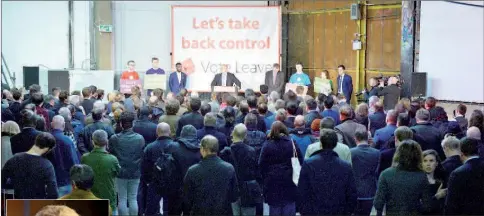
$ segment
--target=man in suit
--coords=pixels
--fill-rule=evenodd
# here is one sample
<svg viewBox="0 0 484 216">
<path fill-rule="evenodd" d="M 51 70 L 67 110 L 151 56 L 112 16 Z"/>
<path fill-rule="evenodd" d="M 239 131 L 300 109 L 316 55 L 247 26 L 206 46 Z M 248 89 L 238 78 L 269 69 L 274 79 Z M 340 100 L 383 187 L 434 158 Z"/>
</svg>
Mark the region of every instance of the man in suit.
<svg viewBox="0 0 484 216">
<path fill-rule="evenodd" d="M 203 159 L 199 163 L 194 165 L 189 168 L 184 179 L 184 193 L 185 198 L 183 215 L 227 215 L 232 214 L 231 204 L 237 200 L 238 196 L 237 180 L 234 167 L 217 156 L 219 150 L 218 139 L 208 134 L 201 140 L 200 149 Z"/>
<path fill-rule="evenodd" d="M 369 130 L 372 136 L 374 136 L 376 131 L 377 130 L 385 127 L 386 123 L 386 115 L 384 112 L 383 108 L 383 104 L 379 101 L 374 104 L 374 108 L 375 112 L 374 113 L 369 115 Z"/>
<path fill-rule="evenodd" d="M 461 159 L 464 164 L 452 172 L 449 178 L 447 193 L 445 204 L 445 215 L 484 215 L 484 168 L 484 159 L 478 156 L 478 142 L 474 139 L 464 138 L 461 142 Z"/>
<path fill-rule="evenodd" d="M 394 133 L 395 135 L 395 146 L 396 147 L 383 150 L 380 155 L 380 160 L 379 162 L 377 172 L 378 170 L 378 176 L 386 169 L 392 166 L 393 158 L 397 148 L 404 140 L 412 139 L 414 135 L 413 131 L 408 127 L 406 126 L 401 126 L 396 129 Z"/>
<path fill-rule="evenodd" d="M 380 89 L 378 86 L 378 84 L 377 80 L 373 77 L 369 79 L 369 83 L 371 87 L 370 91 L 367 91 L 366 89 L 361 92 L 363 94 L 364 98 L 364 99 L 368 104 L 370 97 L 374 96 L 378 96 L 378 93 Z"/>
<path fill-rule="evenodd" d="M 216 74 L 214 78 L 211 83 L 211 87 L 213 92 L 214 86 L 232 86 L 236 85 L 239 90 L 241 87 L 241 83 L 237 77 L 232 73 L 228 72 L 228 66 L 227 64 L 223 64 L 221 69 L 221 73 Z"/>
<path fill-rule="evenodd" d="M 463 132 L 464 131 L 468 128 L 468 119 L 466 119 L 465 114 L 466 116 L 467 107 L 463 104 L 459 104 L 456 110 L 454 110 L 455 122 L 456 120 L 459 124 Z"/>
<path fill-rule="evenodd" d="M 456 169 L 462 165 L 462 161 L 460 159 L 461 151 L 460 140 L 455 137 L 451 136 L 446 138 L 442 141 L 442 147 L 444 152 L 446 156 L 446 158 L 442 163 L 443 168 L 447 175 L 447 177 Z"/>
<path fill-rule="evenodd" d="M 186 88 L 187 75 L 183 72 L 182 71 L 182 64 L 180 63 L 176 63 L 176 71 L 170 74 L 169 79 L 169 86 L 170 92 L 171 92 L 175 95 L 179 93 L 181 89 Z"/>
<path fill-rule="evenodd" d="M 356 122 L 352 119 L 352 115 L 353 111 L 351 107 L 348 105 L 344 105 L 344 106 L 340 108 L 340 119 L 342 123 L 335 127 L 338 130 L 342 132 L 347 136 L 351 138 L 352 138 L 353 142 L 354 142 L 354 138 L 355 132 L 358 129 L 363 129 L 367 130 L 365 126 Z M 356 143 L 345 143 L 347 145 L 351 148 L 356 146 Z"/>
<path fill-rule="evenodd" d="M 266 72 L 265 77 L 265 85 L 267 85 L 269 89 L 268 91 L 269 93 L 275 91 L 279 93 L 281 95 L 283 95 L 284 91 L 285 83 L 285 76 L 284 72 L 280 71 L 280 67 L 278 63 L 274 63 L 276 64 L 273 64 L 273 70 L 269 71 Z"/>
<path fill-rule="evenodd" d="M 319 113 L 316 109 L 317 109 L 317 103 L 314 99 L 310 99 L 306 101 L 306 105 L 307 113 L 305 116 L 305 119 L 304 119 L 306 123 L 305 126 L 306 128 L 310 128 L 310 127 L 312 123 L 315 119 L 322 119 L 321 115 Z"/>
<path fill-rule="evenodd" d="M 360 129 L 355 132 L 355 138 L 357 145 L 356 147 L 350 149 L 351 152 L 353 172 L 355 177 L 357 192 L 358 197 L 357 208 L 355 212 L 356 215 L 369 215 L 371 211 L 373 204 L 373 198 L 375 195 L 377 188 L 376 189 L 377 181 L 378 177 L 376 172 L 378 165 L 380 157 L 380 152 L 376 149 L 371 147 L 368 143 L 368 132 L 365 130 L 360 130 Z"/>
<path fill-rule="evenodd" d="M 445 158 L 445 155 L 442 149 L 441 142 L 443 137 L 439 129 L 435 128 L 430 122 L 430 112 L 425 109 L 419 109 L 416 113 L 416 119 L 417 125 L 412 127 L 413 130 L 424 139 L 426 145 L 419 143 L 421 145 L 422 151 L 429 149 L 433 149 L 438 152 L 441 159 Z"/>
<path fill-rule="evenodd" d="M 398 81 L 398 77 L 390 77 L 388 81 L 388 85 L 384 87 L 384 85 L 383 81 L 380 82 L 380 86 L 381 88 L 378 92 L 378 96 L 384 96 L 384 102 L 383 100 L 384 105 L 384 109 L 387 110 L 393 109 L 398 102 L 398 101 L 400 97 L 401 90 L 400 89 L 397 85 Z"/>
<path fill-rule="evenodd" d="M 299 179 L 298 188 L 300 195 L 300 203 L 299 210 L 302 215 L 351 215 L 355 209 L 357 201 L 357 193 L 354 175 L 350 164 L 342 160 L 338 156 L 333 150 L 337 144 L 338 140 L 337 134 L 333 130 L 327 129 L 321 129 L 321 150 L 314 153 L 309 159 L 305 160 L 302 166 Z"/>
<path fill-rule="evenodd" d="M 351 76 L 346 74 L 345 71 L 345 66 L 343 65 L 339 65 L 338 67 L 338 71 L 339 77 L 338 75 L 337 80 L 338 86 L 337 93 L 340 94 L 344 95 L 348 104 L 352 103 L 351 102 L 351 98 L 353 91 L 352 77 Z"/>
<path fill-rule="evenodd" d="M 376 130 L 373 139 L 375 146 L 376 149 L 383 149 L 384 147 L 383 145 L 391 138 L 394 132 L 397 127 L 396 125 L 397 121 L 397 116 L 398 118 L 396 111 L 392 110 L 389 110 L 386 116 L 386 126 L 380 129 Z"/>
<path fill-rule="evenodd" d="M 225 134 L 217 130 L 216 123 L 217 119 L 216 114 L 212 113 L 207 113 L 204 117 L 204 127 L 198 130 L 197 131 L 197 138 L 200 140 L 207 135 L 211 135 L 218 139 L 219 146 L 219 152 L 229 145 L 227 143 L 227 138 Z"/>
<path fill-rule="evenodd" d="M 261 116 L 258 111 L 257 103 L 257 99 L 256 96 L 251 96 L 247 97 L 247 103 L 249 107 L 249 113 L 251 113 L 257 116 L 257 130 L 263 132 L 267 131 L 267 130 L 271 128 L 266 128 L 266 125 L 264 120 L 264 116 Z"/>
<path fill-rule="evenodd" d="M 21 119 L 22 125 L 23 123 L 23 128 L 21 132 L 11 137 L 10 142 L 11 140 L 11 146 L 12 154 L 14 155 L 17 153 L 25 152 L 32 148 L 35 142 L 36 138 L 36 137 L 39 133 L 40 132 L 35 129 L 36 120 L 34 111 L 28 110 L 22 110 L 20 113 Z"/>
</svg>

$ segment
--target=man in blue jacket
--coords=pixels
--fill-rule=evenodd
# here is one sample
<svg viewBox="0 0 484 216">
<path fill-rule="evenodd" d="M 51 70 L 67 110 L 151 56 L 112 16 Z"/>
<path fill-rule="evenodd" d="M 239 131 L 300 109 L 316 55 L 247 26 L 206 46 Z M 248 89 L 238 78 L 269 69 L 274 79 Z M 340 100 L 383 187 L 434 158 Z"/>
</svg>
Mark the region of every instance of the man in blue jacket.
<svg viewBox="0 0 484 216">
<path fill-rule="evenodd" d="M 397 124 L 397 120 L 398 114 L 393 110 L 389 110 L 386 115 L 386 126 L 380 129 L 376 130 L 374 136 L 373 135 L 373 140 L 375 144 L 375 148 L 378 149 L 384 149 L 385 147 L 384 145 L 392 136 L 397 127 L 396 124 Z"/>
<path fill-rule="evenodd" d="M 207 113 L 204 118 L 204 126 L 203 128 L 198 130 L 197 132 L 197 136 L 199 140 L 200 140 L 207 135 L 211 135 L 217 138 L 219 145 L 219 151 L 223 150 L 227 145 L 228 147 L 227 141 L 227 137 L 222 133 L 217 130 L 216 125 L 216 120 L 217 122 L 216 116 L 212 113 Z"/>
<path fill-rule="evenodd" d="M 182 73 L 182 64 L 180 63 L 176 63 L 176 71 L 170 74 L 169 79 L 169 83 L 168 81 L 170 92 L 173 92 L 175 96 L 176 95 L 180 92 L 181 89 L 186 88 L 187 76 L 183 71 Z"/>
<path fill-rule="evenodd" d="M 339 77 L 338 75 L 337 80 L 338 86 L 337 93 L 341 95 L 344 95 L 348 104 L 352 103 L 351 102 L 351 98 L 353 91 L 352 77 L 349 75 L 345 73 L 345 66 L 343 65 L 339 65 L 338 67 L 338 71 Z"/>
<path fill-rule="evenodd" d="M 337 144 L 338 138 L 335 131 L 327 129 L 321 129 L 321 149 L 303 163 L 300 175 L 298 188 L 300 195 L 300 211 L 301 215 L 351 215 L 355 209 L 357 201 L 357 192 L 352 169 L 350 164 L 340 159 L 336 153 L 332 150 Z"/>
</svg>

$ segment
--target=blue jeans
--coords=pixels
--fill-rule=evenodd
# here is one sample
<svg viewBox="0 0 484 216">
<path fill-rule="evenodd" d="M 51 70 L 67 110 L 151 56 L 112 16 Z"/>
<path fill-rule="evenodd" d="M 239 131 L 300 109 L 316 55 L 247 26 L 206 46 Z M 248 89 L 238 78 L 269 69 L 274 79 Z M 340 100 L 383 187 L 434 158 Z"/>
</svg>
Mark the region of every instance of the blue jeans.
<svg viewBox="0 0 484 216">
<path fill-rule="evenodd" d="M 269 205 L 269 215 L 280 216 L 295 216 L 296 214 L 296 209 L 295 202 L 291 203 L 287 203 L 289 204 L 274 206 L 276 205 Z"/>
<path fill-rule="evenodd" d="M 255 216 L 256 214 L 256 208 L 255 206 L 251 207 L 243 207 L 241 206 L 241 202 L 240 197 L 237 201 L 231 204 L 232 206 L 233 215 L 236 216 Z"/>
<path fill-rule="evenodd" d="M 59 198 L 68 194 L 72 192 L 72 187 L 71 185 L 68 185 L 64 186 L 58 187 L 58 194 Z"/>
<path fill-rule="evenodd" d="M 118 197 L 118 211 L 119 215 L 138 215 L 138 210 L 137 197 L 138 187 L 140 179 L 124 179 L 116 178 L 116 182 Z M 129 202 L 129 213 L 128 210 L 127 203 Z"/>
</svg>

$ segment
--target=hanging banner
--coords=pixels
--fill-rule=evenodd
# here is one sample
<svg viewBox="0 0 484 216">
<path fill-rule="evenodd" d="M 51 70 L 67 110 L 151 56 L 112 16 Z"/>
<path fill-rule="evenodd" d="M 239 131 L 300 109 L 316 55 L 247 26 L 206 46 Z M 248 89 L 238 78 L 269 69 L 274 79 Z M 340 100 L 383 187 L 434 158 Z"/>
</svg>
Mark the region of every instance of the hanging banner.
<svg viewBox="0 0 484 216">
<path fill-rule="evenodd" d="M 182 63 L 184 72 L 188 74 L 187 89 L 194 91 L 210 91 L 210 85 L 215 75 L 221 72 L 221 65 L 228 64 L 228 72 L 232 72 L 241 83 L 241 90 L 251 88 L 258 91 L 260 85 L 264 84 L 265 72 L 272 70 L 272 64 L 280 62 L 281 20 L 280 7 L 275 6 L 172 6 L 172 65 L 174 69 L 176 62 Z"/>
</svg>

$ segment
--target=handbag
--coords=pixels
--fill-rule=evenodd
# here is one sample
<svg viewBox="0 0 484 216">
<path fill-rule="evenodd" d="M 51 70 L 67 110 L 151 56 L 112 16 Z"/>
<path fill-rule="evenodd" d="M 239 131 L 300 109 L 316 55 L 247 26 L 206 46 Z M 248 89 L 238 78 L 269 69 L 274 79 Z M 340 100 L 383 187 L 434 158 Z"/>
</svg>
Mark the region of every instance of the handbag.
<svg viewBox="0 0 484 216">
<path fill-rule="evenodd" d="M 301 169 L 301 166 L 299 162 L 295 145 L 293 140 L 291 138 L 293 149 L 293 157 L 291 157 L 291 163 L 293 172 L 292 175 L 292 179 L 295 184 L 298 185 L 299 178 Z"/>
</svg>

